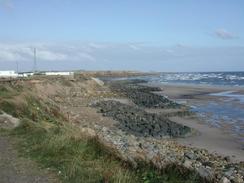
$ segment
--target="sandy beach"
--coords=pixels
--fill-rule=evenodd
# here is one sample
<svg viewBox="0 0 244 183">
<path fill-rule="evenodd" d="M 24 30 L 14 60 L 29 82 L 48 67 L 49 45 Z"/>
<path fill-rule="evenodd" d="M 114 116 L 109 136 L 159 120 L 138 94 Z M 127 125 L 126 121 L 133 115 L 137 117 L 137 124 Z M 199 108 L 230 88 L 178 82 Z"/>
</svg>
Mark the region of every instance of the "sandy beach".
<svg viewBox="0 0 244 183">
<path fill-rule="evenodd" d="M 196 135 L 189 137 L 176 139 L 178 140 L 176 141 L 184 145 L 196 147 L 206 149 L 211 153 L 216 153 L 225 156 L 230 156 L 231 159 L 235 161 L 244 161 L 244 155 L 243 144 L 240 143 L 227 132 L 225 132 L 218 128 L 211 127 L 207 125 L 201 121 L 195 118 L 185 118 L 173 117 L 170 119 L 178 123 L 186 125 L 192 128 L 197 130 L 198 133 Z"/>
<path fill-rule="evenodd" d="M 212 153 L 217 153 L 226 156 L 230 156 L 231 159 L 235 161 L 244 161 L 244 143 L 240 139 L 240 137 L 234 136 L 228 128 L 226 124 L 218 128 L 213 126 L 205 121 L 205 120 L 196 116 L 192 117 L 171 117 L 170 119 L 178 123 L 186 125 L 196 130 L 198 132 L 194 135 L 189 137 L 176 139 L 178 142 L 184 145 L 196 147 L 206 149 Z M 215 86 L 193 85 L 174 85 L 170 84 L 168 85 L 149 84 L 155 86 L 160 86 L 163 91 L 158 93 L 168 97 L 173 100 L 180 101 L 188 106 L 193 106 L 199 104 L 203 104 L 209 102 L 215 102 L 220 105 L 223 103 L 217 103 L 226 99 L 226 97 L 220 96 L 209 95 L 209 94 L 222 92 L 231 91 L 242 94 L 244 91 L 244 89 L 239 87 L 219 87 Z M 166 111 L 162 110 L 155 111 L 164 113 Z M 237 107 L 244 107 L 241 105 Z"/>
<path fill-rule="evenodd" d="M 244 89 L 243 87 L 225 86 L 213 86 L 207 85 L 183 84 L 165 84 L 155 83 L 151 83 L 146 85 L 154 86 L 158 86 L 162 88 L 162 94 L 166 95 L 172 99 L 183 99 L 181 98 L 188 99 L 192 99 L 204 96 L 204 97 L 208 97 L 207 96 L 206 94 L 222 92 L 227 91 L 233 91 L 237 93 L 244 93 Z"/>
</svg>

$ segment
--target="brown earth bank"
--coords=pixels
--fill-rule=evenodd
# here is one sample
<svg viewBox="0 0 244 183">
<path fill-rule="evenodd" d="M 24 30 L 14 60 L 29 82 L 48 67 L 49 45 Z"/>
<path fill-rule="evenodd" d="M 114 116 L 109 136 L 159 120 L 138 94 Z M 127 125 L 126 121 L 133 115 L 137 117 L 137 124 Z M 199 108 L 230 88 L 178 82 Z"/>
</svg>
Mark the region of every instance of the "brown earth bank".
<svg viewBox="0 0 244 183">
<path fill-rule="evenodd" d="M 2 94 L 6 97 L 1 99 L 1 110 L 5 112 L 1 114 L 12 113 L 2 106 L 8 107 L 6 101 L 15 103 L 18 107 L 25 104 L 24 96 L 33 95 L 43 102 L 50 106 L 56 106 L 58 113 L 61 113 L 66 122 L 79 129 L 80 133 L 97 138 L 106 146 L 113 150 L 119 158 L 131 164 L 135 167 L 142 161 L 146 162 L 159 169 L 164 169 L 169 166 L 178 166 L 189 170 L 196 171 L 204 180 L 212 182 L 243 182 L 244 170 L 243 162 L 233 162 L 228 153 L 221 156 L 217 153 L 208 152 L 208 147 L 202 146 L 187 146 L 187 144 L 181 143 L 177 138 L 188 139 L 192 139 L 197 132 L 196 126 L 192 126 L 185 123 L 180 119 L 191 117 L 192 114 L 188 112 L 187 106 L 180 105 L 164 97 L 154 93 L 160 91 L 159 87 L 149 88 L 145 86 L 138 85 L 138 81 L 132 82 L 104 82 L 92 76 L 85 76 L 81 74 L 73 78 L 57 77 L 50 77 L 30 79 L 26 81 L 15 81 L 2 88 Z M 9 96 L 5 89 L 10 90 L 14 93 L 16 91 L 25 91 L 18 94 Z M 17 106 L 17 111 L 10 114 L 20 117 Z M 153 110 L 165 111 L 153 114 Z M 133 133 L 137 128 L 141 128 L 137 133 Z M 169 93 L 173 95 L 175 90 L 171 90 Z M 113 108 L 109 108 L 110 104 L 114 104 Z M 237 157 L 244 158 L 240 153 L 239 157 L 236 153 Z M 163 91 L 167 90 L 166 86 Z M 180 137 L 184 134 L 184 138 Z"/>
<path fill-rule="evenodd" d="M 154 75 L 158 75 L 161 73 L 157 72 L 148 72 L 132 71 L 86 71 L 77 73 L 79 75 L 95 77 L 101 77 L 116 78 L 127 77 L 144 76 Z"/>
</svg>

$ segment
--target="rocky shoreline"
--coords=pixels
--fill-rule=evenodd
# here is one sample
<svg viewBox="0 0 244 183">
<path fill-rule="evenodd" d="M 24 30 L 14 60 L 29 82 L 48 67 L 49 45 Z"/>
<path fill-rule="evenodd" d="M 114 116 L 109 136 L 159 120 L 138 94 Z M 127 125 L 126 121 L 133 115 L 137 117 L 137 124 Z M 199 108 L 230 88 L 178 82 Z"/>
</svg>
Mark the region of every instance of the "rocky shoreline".
<svg viewBox="0 0 244 183">
<path fill-rule="evenodd" d="M 123 95 L 131 100 L 137 105 L 141 107 L 154 108 L 179 108 L 182 106 L 181 105 L 171 100 L 170 100 L 163 96 L 153 93 L 154 92 L 160 91 L 162 90 L 158 87 L 151 87 L 145 86 L 140 84 L 147 82 L 143 80 L 126 80 L 124 81 L 113 81 L 108 83 L 113 92 L 117 92 L 121 95 Z"/>
<path fill-rule="evenodd" d="M 230 161 L 228 157 L 222 157 L 216 154 L 209 154 L 207 150 L 204 149 L 192 148 L 180 145 L 173 140 L 158 140 L 154 138 L 150 138 L 138 137 L 126 133 L 121 130 L 115 130 L 104 127 L 97 125 L 95 128 L 95 133 L 100 140 L 106 145 L 110 148 L 114 150 L 119 157 L 125 161 L 130 163 L 136 167 L 139 164 L 137 163 L 142 161 L 151 164 L 160 170 L 164 170 L 173 165 L 180 167 L 184 169 L 196 172 L 203 178 L 203 182 L 229 183 L 233 182 L 238 183 L 243 183 L 244 168 L 243 170 L 244 164 L 242 163 L 234 163 Z"/>
<path fill-rule="evenodd" d="M 111 101 L 103 101 L 95 103 L 93 106 L 98 108 L 99 110 L 104 116 L 111 117 L 115 120 L 119 121 L 118 127 L 123 130 L 136 136 L 140 136 L 149 137 L 149 136 L 157 138 L 174 137 L 181 137 L 191 132 L 191 130 L 189 127 L 178 124 L 161 115 L 154 114 L 145 112 L 144 110 L 137 107 L 128 105 L 115 101 L 109 100 Z"/>
<path fill-rule="evenodd" d="M 244 182 L 244 162 L 233 162 L 229 156 L 221 156 L 216 153 L 209 153 L 208 150 L 184 145 L 178 143 L 178 139 L 186 139 L 189 137 L 181 138 L 189 133 L 195 127 L 189 128 L 182 122 L 170 117 L 175 116 L 181 120 L 181 116 L 194 117 L 187 111 L 187 107 L 181 104 L 177 104 L 166 97 L 153 93 L 160 90 L 160 88 L 142 85 L 142 81 L 135 80 L 123 81 L 107 81 L 104 83 L 96 78 L 96 79 L 88 77 L 75 78 L 71 80 L 62 78 L 43 78 L 27 81 L 21 81 L 20 86 L 24 86 L 26 94 L 32 94 L 45 103 L 49 112 L 51 105 L 55 110 L 50 112 L 56 116 L 61 115 L 65 122 L 73 125 L 82 136 L 89 136 L 97 139 L 113 153 L 113 155 L 130 164 L 137 168 L 142 161 L 147 165 L 151 165 L 159 171 L 167 170 L 167 167 L 175 167 L 180 170 L 179 173 L 183 174 L 190 171 L 198 177 L 202 177 L 194 182 L 239 183 Z M 9 85 L 9 91 L 11 90 L 15 101 L 21 106 L 26 104 L 23 95 L 15 95 L 15 88 Z M 34 104 L 32 107 L 33 113 L 31 116 L 39 114 L 39 108 Z M 10 114 L 14 111 L 2 105 L 3 111 Z M 141 98 L 149 103 L 140 102 Z M 4 93 L 7 99 L 10 93 Z M 13 103 L 13 98 L 10 98 L 10 102 Z M 165 111 L 161 113 L 157 113 L 157 111 Z M 129 95 L 133 93 L 133 98 Z"/>
<path fill-rule="evenodd" d="M 158 169 L 164 169 L 170 166 L 175 165 L 184 168 L 188 170 L 195 171 L 204 179 L 203 182 L 208 182 L 229 183 L 233 182 L 240 183 L 244 182 L 244 162 L 232 163 L 229 157 L 222 157 L 216 153 L 212 154 L 206 150 L 192 147 L 184 146 L 177 143 L 173 138 L 189 133 L 190 128 L 178 124 L 168 119 L 167 115 L 156 115 L 145 112 L 144 108 L 161 108 L 165 109 L 174 108 L 181 108 L 182 106 L 162 96 L 152 93 L 154 91 L 158 91 L 158 88 L 152 88 L 145 86 L 138 85 L 138 81 L 125 81 L 127 82 L 115 81 L 117 82 L 108 83 L 113 92 L 117 92 L 119 96 L 128 97 L 135 105 L 128 105 L 113 101 L 104 101 L 102 100 L 92 104 L 103 116 L 109 117 L 119 122 L 113 127 L 108 127 L 97 124 L 95 126 L 93 136 L 95 133 L 103 143 L 111 148 L 116 150 L 119 155 L 124 161 L 128 161 L 136 166 L 138 161 L 142 161 L 150 163 Z M 148 103 L 139 102 L 141 98 Z M 142 97 L 135 97 L 135 95 L 144 96 Z M 133 92 L 134 95 L 130 96 Z"/>
</svg>

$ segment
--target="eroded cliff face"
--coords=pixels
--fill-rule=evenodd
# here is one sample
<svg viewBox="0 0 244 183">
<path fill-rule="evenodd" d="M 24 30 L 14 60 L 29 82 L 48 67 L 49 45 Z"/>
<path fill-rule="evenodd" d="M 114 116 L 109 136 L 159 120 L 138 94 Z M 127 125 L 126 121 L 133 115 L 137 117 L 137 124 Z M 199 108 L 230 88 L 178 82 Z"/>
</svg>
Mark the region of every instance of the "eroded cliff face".
<svg viewBox="0 0 244 183">
<path fill-rule="evenodd" d="M 188 115 L 186 108 L 165 98 L 152 93 L 155 89 L 151 89 L 145 86 L 141 87 L 138 83 L 125 83 L 111 86 L 109 83 L 102 84 L 99 80 L 87 76 L 72 79 L 62 78 L 43 78 L 27 81 L 22 81 L 17 84 L 22 86 L 27 95 L 33 95 L 48 105 L 56 106 L 59 113 L 62 113 L 67 123 L 70 123 L 81 130 L 81 133 L 98 138 L 103 144 L 111 149 L 120 158 L 125 161 L 130 162 L 133 166 L 137 166 L 140 161 L 150 163 L 160 169 L 164 169 L 170 166 L 175 165 L 181 168 L 198 172 L 206 181 L 221 182 L 243 182 L 244 171 L 244 167 L 243 163 L 234 163 L 230 161 L 228 157 L 222 157 L 216 154 L 211 154 L 206 150 L 183 146 L 174 141 L 174 137 L 180 137 L 191 134 L 192 129 L 169 120 L 166 115 L 152 114 L 146 112 L 145 108 L 160 108 L 173 109 L 177 108 L 180 112 L 173 115 Z M 19 103 L 23 102 L 19 99 Z"/>
</svg>

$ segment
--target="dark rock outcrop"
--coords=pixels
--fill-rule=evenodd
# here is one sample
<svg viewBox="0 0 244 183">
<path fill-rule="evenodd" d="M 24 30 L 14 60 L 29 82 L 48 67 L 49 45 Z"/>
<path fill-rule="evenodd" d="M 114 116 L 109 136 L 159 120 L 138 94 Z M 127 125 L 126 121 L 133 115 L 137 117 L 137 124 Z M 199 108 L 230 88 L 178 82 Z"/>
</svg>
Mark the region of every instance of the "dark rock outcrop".
<svg viewBox="0 0 244 183">
<path fill-rule="evenodd" d="M 141 109 L 137 107 L 132 106 L 120 103 L 120 102 L 109 100 L 111 101 L 102 101 L 92 105 L 96 106 L 95 107 L 99 108 L 99 112 L 103 113 L 104 117 L 105 116 L 111 117 L 119 122 L 119 127 L 123 130 L 133 134 L 137 136 L 143 136 L 148 137 L 150 136 L 158 138 L 163 137 L 175 137 L 184 136 L 192 130 L 190 128 L 174 122 L 169 120 L 169 119 L 157 114 L 148 113 Z"/>
<path fill-rule="evenodd" d="M 161 95 L 159 95 L 152 92 L 161 91 L 161 88 L 157 87 L 152 87 L 141 85 L 140 84 L 144 81 L 138 80 L 131 80 L 129 81 L 118 81 L 110 82 L 110 88 L 114 91 L 120 93 L 124 95 L 130 99 L 137 105 L 142 107 L 151 108 L 177 108 L 181 107 L 181 105 Z"/>
</svg>

